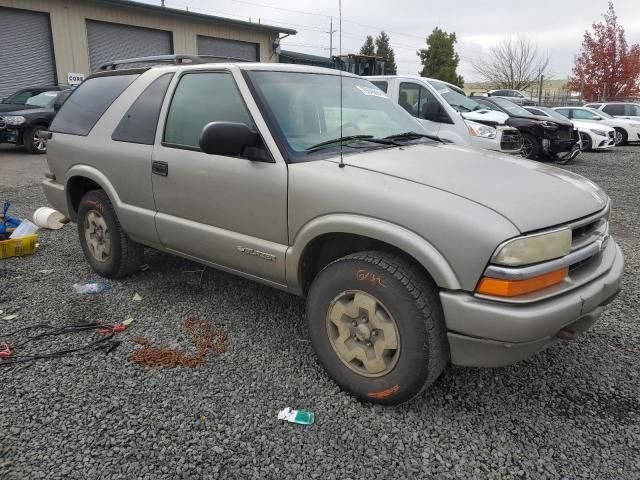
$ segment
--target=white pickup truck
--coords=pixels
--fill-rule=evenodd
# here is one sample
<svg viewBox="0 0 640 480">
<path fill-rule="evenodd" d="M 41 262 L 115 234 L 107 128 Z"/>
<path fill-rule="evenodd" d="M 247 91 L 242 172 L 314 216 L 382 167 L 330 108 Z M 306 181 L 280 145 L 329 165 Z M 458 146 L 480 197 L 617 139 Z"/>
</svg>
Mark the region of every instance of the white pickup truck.
<svg viewBox="0 0 640 480">
<path fill-rule="evenodd" d="M 439 80 L 415 76 L 375 76 L 368 79 L 411 114 L 419 120 L 428 133 L 458 145 L 507 153 L 520 153 L 521 139 L 518 130 L 505 124 L 509 116 L 501 112 L 489 110 L 460 92 L 458 87 Z"/>
</svg>

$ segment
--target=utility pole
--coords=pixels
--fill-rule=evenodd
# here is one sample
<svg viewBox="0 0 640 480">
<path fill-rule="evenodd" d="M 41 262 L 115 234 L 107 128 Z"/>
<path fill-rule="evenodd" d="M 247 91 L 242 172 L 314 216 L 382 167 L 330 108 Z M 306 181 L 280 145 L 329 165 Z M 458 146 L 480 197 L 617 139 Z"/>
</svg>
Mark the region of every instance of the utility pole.
<svg viewBox="0 0 640 480">
<path fill-rule="evenodd" d="M 543 85 L 544 79 L 544 75 L 540 75 L 540 79 L 538 97 L 538 104 L 541 105 Z"/>
<path fill-rule="evenodd" d="M 333 19 L 331 15 L 330 20 L 330 29 L 328 33 L 330 37 L 330 45 L 329 49 L 330 53 L 330 59 L 334 58 L 333 57 L 333 33 L 337 32 L 335 31 L 337 30 L 333 30 L 333 26 L 332 21 Z"/>
</svg>

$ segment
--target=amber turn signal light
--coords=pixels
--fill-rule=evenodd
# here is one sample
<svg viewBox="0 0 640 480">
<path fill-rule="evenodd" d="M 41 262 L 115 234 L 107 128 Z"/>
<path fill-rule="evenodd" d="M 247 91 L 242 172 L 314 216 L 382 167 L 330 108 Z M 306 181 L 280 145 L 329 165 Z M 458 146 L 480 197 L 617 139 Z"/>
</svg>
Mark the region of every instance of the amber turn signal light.
<svg viewBox="0 0 640 480">
<path fill-rule="evenodd" d="M 527 279 L 521 280 L 509 280 L 486 277 L 482 278 L 476 290 L 476 293 L 487 295 L 505 297 L 513 297 L 528 294 L 551 286 L 562 282 L 567 274 L 567 268 L 564 268 Z"/>
</svg>

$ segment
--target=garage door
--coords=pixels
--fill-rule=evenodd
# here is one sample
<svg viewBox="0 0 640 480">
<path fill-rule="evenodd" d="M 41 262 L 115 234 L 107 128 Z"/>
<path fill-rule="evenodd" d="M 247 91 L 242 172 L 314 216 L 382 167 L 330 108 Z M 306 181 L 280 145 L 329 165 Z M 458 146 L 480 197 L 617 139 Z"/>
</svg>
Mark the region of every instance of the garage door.
<svg viewBox="0 0 640 480">
<path fill-rule="evenodd" d="M 255 43 L 232 40 L 218 38 L 198 35 L 197 40 L 197 49 L 199 55 L 211 55 L 225 57 L 230 57 L 250 61 L 259 61 L 259 45 Z"/>
<path fill-rule="evenodd" d="M 49 16 L 45 13 L 5 8 L 0 8 L 0 62 L 0 98 L 4 98 L 18 89 L 26 87 L 52 85 L 56 83 L 56 79 Z"/>
<path fill-rule="evenodd" d="M 173 50 L 171 32 L 111 23 L 87 20 L 87 33 L 89 49 L 91 72 L 96 71 L 100 65 L 114 60 L 147 56 L 172 54 Z"/>
</svg>

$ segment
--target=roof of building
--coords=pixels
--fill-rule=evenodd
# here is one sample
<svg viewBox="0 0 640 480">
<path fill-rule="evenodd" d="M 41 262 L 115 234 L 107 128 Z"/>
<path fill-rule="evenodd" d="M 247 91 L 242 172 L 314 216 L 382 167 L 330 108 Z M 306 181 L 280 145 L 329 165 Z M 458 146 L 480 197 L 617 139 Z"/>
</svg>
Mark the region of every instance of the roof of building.
<svg viewBox="0 0 640 480">
<path fill-rule="evenodd" d="M 93 0 L 98 2 L 118 6 L 174 16 L 181 16 L 193 19 L 197 19 L 205 21 L 231 24 L 255 30 L 259 30 L 294 35 L 298 32 L 292 29 L 252 22 L 244 21 L 190 11 L 150 4 L 129 0 Z"/>
</svg>

